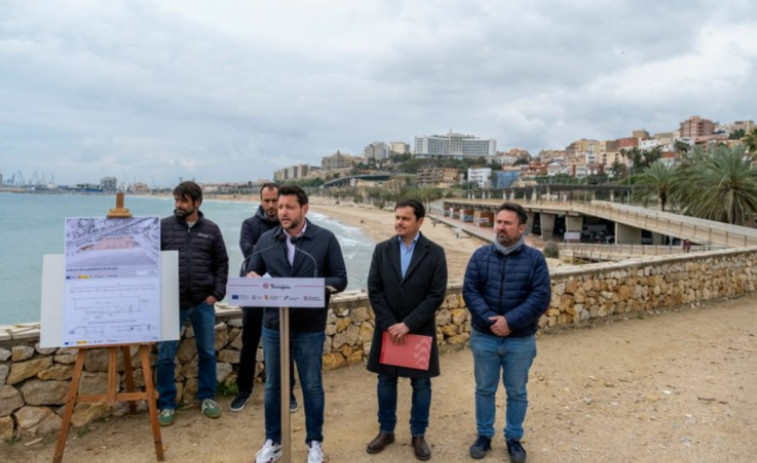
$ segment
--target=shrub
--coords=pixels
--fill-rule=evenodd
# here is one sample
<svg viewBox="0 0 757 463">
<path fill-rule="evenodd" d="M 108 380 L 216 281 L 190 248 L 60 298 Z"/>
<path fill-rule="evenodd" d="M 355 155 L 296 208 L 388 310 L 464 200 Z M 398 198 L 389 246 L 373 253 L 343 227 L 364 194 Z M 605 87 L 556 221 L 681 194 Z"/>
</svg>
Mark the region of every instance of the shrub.
<svg viewBox="0 0 757 463">
<path fill-rule="evenodd" d="M 548 258 L 559 258 L 559 252 L 560 254 L 559 246 L 554 242 L 548 242 L 545 246 L 543 250 L 543 254 Z"/>
</svg>

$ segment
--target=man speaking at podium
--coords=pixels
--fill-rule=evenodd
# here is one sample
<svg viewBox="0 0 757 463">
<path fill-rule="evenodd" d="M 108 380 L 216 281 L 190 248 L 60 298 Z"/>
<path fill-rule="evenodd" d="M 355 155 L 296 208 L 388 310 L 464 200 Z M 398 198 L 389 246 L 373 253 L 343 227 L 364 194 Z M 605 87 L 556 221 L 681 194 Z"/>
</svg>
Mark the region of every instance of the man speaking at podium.
<svg viewBox="0 0 757 463">
<path fill-rule="evenodd" d="M 280 225 L 262 235 L 249 262 L 248 277 L 258 277 L 267 275 L 271 277 L 302 278 L 319 277 L 325 279 L 325 285 L 338 292 L 344 290 L 347 284 L 346 268 L 339 243 L 332 232 L 307 221 L 308 196 L 299 186 L 282 186 L 278 192 L 278 217 Z M 306 441 L 309 463 L 319 463 L 323 461 L 322 450 L 325 394 L 322 385 L 321 368 L 329 299 L 330 294 L 327 290 L 324 309 L 290 308 L 290 331 L 291 353 L 296 363 L 302 390 L 306 425 Z M 256 455 L 256 463 L 270 463 L 281 458 L 281 439 L 279 323 L 279 310 L 275 308 L 265 308 L 262 333 L 265 366 L 267 370 L 264 399 L 266 439 L 264 445 Z"/>
</svg>

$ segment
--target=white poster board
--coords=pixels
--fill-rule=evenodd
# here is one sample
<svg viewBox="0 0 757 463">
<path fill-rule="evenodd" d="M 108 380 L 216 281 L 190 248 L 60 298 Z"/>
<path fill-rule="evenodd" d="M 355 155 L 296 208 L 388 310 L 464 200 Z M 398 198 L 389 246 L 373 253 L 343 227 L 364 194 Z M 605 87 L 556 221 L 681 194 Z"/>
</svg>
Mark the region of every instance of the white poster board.
<svg viewBox="0 0 757 463">
<path fill-rule="evenodd" d="M 62 254 L 55 255 L 44 255 L 43 261 L 41 309 L 41 324 L 40 347 L 44 348 L 63 347 L 77 347 L 64 344 L 63 336 L 65 264 L 65 260 Z M 180 335 L 179 318 L 179 292 L 178 251 L 161 251 L 160 259 L 160 341 L 178 340 Z"/>
<path fill-rule="evenodd" d="M 229 277 L 227 285 L 227 300 L 234 305 L 258 307 L 283 307 L 310 308 L 325 308 L 325 278 L 273 278 L 265 277 L 261 278 Z"/>
</svg>

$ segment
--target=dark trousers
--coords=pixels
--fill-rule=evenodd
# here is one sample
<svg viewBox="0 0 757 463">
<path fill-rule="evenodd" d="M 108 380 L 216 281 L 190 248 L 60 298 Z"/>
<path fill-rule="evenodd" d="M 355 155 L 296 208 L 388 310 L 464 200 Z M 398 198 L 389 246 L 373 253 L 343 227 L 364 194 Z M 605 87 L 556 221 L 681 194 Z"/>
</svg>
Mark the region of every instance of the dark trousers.
<svg viewBox="0 0 757 463">
<path fill-rule="evenodd" d="M 257 350 L 261 337 L 264 308 L 256 307 L 243 307 L 243 317 L 242 346 L 238 371 L 237 382 L 237 386 L 239 394 L 250 396 L 253 390 Z M 293 391 L 295 385 L 294 368 L 293 358 L 290 357 L 290 370 L 291 386 L 290 390 Z"/>
</svg>

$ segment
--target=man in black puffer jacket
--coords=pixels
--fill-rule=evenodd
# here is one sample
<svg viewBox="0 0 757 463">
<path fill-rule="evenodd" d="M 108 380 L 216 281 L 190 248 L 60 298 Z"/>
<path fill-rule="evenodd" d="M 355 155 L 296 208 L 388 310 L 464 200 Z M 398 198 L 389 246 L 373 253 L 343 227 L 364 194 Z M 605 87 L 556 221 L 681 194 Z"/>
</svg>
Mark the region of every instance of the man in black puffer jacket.
<svg viewBox="0 0 757 463">
<path fill-rule="evenodd" d="M 179 313 L 180 327 L 190 318 L 194 331 L 198 357 L 198 374 L 197 397 L 201 402 L 201 413 L 214 419 L 220 416 L 220 408 L 214 400 L 216 385 L 216 361 L 214 345 L 215 312 L 214 304 L 225 297 L 228 274 L 228 257 L 221 231 L 217 225 L 203 216 L 199 209 L 202 202 L 202 190 L 195 182 L 187 181 L 179 184 L 174 190 L 175 208 L 174 215 L 161 220 L 161 250 L 177 250 L 179 254 Z M 161 410 L 159 421 L 162 427 L 173 424 L 176 404 L 176 388 L 174 380 L 175 358 L 179 341 L 167 341 L 159 344 L 156 368 L 157 373 L 158 405 Z"/>
</svg>

